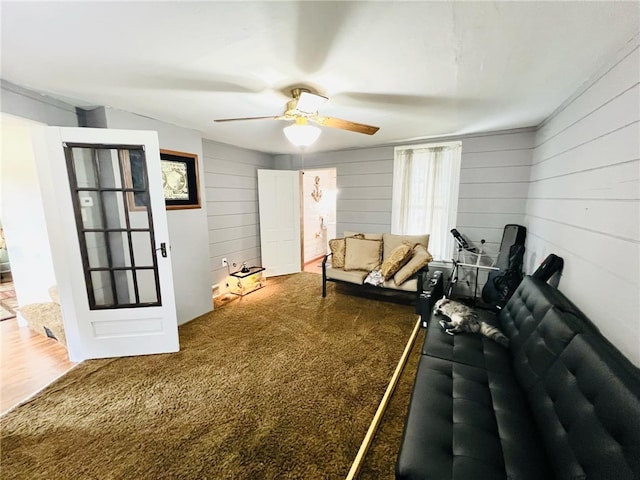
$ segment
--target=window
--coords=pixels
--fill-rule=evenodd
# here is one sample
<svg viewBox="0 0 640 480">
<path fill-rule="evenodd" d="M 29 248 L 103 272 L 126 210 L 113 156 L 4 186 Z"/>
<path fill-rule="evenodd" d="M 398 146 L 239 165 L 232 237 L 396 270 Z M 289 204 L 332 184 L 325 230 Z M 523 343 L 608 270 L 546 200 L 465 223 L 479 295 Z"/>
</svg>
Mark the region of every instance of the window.
<svg viewBox="0 0 640 480">
<path fill-rule="evenodd" d="M 430 234 L 429 249 L 435 260 L 451 260 L 453 253 L 453 241 L 449 231 L 455 227 L 457 211 L 461 156 L 461 141 L 444 143 L 416 145 L 395 148 L 393 179 L 392 222 L 391 232 L 397 234 Z"/>
</svg>

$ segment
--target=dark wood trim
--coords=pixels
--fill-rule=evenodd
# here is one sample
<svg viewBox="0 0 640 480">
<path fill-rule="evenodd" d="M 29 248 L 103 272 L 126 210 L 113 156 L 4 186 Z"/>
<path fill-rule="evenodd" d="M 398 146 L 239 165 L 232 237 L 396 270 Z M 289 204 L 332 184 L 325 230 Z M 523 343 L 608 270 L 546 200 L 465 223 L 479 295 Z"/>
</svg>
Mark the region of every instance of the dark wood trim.
<svg viewBox="0 0 640 480">
<path fill-rule="evenodd" d="M 163 154 L 175 157 L 183 157 L 188 168 L 188 159 L 192 159 L 194 164 L 195 176 L 196 200 L 196 204 L 188 204 L 172 205 L 166 204 L 166 210 L 193 209 L 201 208 L 201 199 L 200 184 L 198 155 L 189 153 L 176 151 L 165 149 L 160 149 L 160 157 L 162 163 L 163 157 L 162 159 Z"/>
</svg>

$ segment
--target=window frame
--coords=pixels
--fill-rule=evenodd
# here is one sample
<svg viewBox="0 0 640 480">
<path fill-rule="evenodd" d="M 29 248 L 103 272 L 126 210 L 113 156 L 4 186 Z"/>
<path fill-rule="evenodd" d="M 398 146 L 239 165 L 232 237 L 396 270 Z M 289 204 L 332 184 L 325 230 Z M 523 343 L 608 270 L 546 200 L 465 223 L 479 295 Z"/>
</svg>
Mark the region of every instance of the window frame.
<svg viewBox="0 0 640 480">
<path fill-rule="evenodd" d="M 463 145 L 461 140 L 454 140 L 450 141 L 440 141 L 429 143 L 424 143 L 398 146 L 394 147 L 394 156 L 392 178 L 392 192 L 391 233 L 405 234 L 393 230 L 397 223 L 396 220 L 399 214 L 401 193 L 399 191 L 397 167 L 401 153 L 410 150 L 414 151 L 425 150 L 444 147 L 455 148 L 459 150 L 459 154 L 452 159 L 455 163 L 451 172 L 451 182 L 448 193 L 447 210 L 443 215 L 447 218 L 447 234 L 451 229 L 456 227 L 457 220 L 460 186 L 460 179 L 462 163 L 462 153 Z M 444 247 L 442 252 L 431 252 L 434 256 L 434 261 L 439 262 L 446 262 L 452 260 L 454 253 L 454 243 L 451 235 L 447 235 L 444 241 Z M 426 232 L 430 234 L 433 232 Z"/>
</svg>

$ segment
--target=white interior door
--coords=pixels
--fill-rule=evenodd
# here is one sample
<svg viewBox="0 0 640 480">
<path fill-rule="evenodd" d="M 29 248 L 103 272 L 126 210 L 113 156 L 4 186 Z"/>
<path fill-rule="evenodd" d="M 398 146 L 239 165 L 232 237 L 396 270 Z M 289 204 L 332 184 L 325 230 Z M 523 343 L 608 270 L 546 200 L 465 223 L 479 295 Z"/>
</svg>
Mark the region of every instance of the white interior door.
<svg viewBox="0 0 640 480">
<path fill-rule="evenodd" d="M 54 267 L 62 309 L 70 359 L 76 361 L 85 359 L 172 352 L 179 351 L 177 323 L 168 233 L 160 167 L 157 132 L 78 128 L 45 127 L 33 129 L 34 149 Z"/>
<path fill-rule="evenodd" d="M 300 203 L 300 171 L 258 170 L 258 185 L 262 264 L 268 277 L 299 272 L 301 271 Z"/>
</svg>

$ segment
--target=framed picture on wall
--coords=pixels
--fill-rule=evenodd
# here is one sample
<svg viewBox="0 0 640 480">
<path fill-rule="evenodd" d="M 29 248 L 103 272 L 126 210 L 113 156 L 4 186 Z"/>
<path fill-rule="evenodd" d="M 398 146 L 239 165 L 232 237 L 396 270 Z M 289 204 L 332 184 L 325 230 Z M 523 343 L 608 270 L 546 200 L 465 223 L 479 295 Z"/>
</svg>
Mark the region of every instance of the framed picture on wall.
<svg viewBox="0 0 640 480">
<path fill-rule="evenodd" d="M 194 154 L 161 149 L 160 152 L 163 187 L 165 202 L 167 210 L 182 209 L 201 208 L 199 189 L 198 156 Z"/>
</svg>

